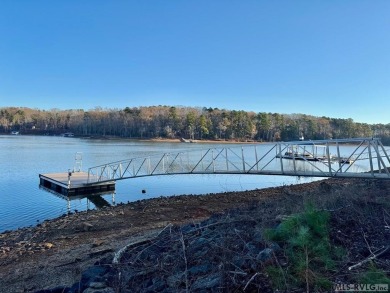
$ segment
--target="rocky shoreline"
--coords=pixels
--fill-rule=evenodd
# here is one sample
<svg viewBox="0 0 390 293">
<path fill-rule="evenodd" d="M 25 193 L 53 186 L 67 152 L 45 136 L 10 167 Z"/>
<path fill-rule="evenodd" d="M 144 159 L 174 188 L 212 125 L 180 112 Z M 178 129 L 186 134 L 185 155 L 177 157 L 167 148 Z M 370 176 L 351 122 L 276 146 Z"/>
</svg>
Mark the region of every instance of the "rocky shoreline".
<svg viewBox="0 0 390 293">
<path fill-rule="evenodd" d="M 342 180 L 330 179 L 311 183 L 242 192 L 232 192 L 199 196 L 192 195 L 156 198 L 107 208 L 66 215 L 59 218 L 41 223 L 34 227 L 0 233 L 0 292 L 151 292 L 204 291 L 223 292 L 231 289 L 252 292 L 259 288 L 264 292 L 273 292 L 273 284 L 264 270 L 272 255 L 277 253 L 277 243 L 269 243 L 262 237 L 264 229 L 277 226 L 284 217 L 301 212 L 308 201 L 314 203 L 316 208 L 332 211 L 332 228 L 330 232 L 332 243 L 345 246 L 348 253 L 344 266 L 356 264 L 370 256 L 370 251 L 376 251 L 390 244 L 390 183 L 386 181 L 370 180 Z M 384 251 L 376 265 L 388 272 L 390 267 L 390 251 Z M 334 281 L 351 281 L 348 272 L 344 269 L 334 276 Z M 364 269 L 364 264 L 354 271 L 354 275 Z M 114 261 L 119 251 L 124 251 L 119 258 Z"/>
</svg>

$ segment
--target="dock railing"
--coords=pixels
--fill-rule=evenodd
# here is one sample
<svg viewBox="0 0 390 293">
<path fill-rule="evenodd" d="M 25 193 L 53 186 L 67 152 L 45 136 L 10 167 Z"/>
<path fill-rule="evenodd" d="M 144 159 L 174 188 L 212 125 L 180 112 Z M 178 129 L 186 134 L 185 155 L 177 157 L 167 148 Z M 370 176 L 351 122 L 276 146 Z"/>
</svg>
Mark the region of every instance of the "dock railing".
<svg viewBox="0 0 390 293">
<path fill-rule="evenodd" d="M 245 174 L 325 177 L 360 178 L 372 178 L 390 179 L 389 169 L 390 165 L 390 159 L 387 151 L 378 138 L 354 138 L 350 139 L 342 139 L 307 141 L 278 142 L 272 143 L 251 144 L 238 146 L 191 150 L 183 152 L 167 153 L 144 157 L 133 158 L 92 167 L 88 169 L 88 183 L 102 182 L 149 176 L 185 174 Z M 313 150 L 315 146 L 321 146 L 323 153 L 319 154 Z M 289 158 L 287 155 L 291 149 L 295 150 Z"/>
</svg>

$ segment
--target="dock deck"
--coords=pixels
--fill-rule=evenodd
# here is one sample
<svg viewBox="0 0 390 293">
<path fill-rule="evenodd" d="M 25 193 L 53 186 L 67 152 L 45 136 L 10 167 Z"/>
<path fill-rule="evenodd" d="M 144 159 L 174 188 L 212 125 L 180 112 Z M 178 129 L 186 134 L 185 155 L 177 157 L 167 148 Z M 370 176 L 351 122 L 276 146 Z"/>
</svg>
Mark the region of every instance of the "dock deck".
<svg viewBox="0 0 390 293">
<path fill-rule="evenodd" d="M 103 182 L 88 183 L 88 173 L 84 172 L 72 172 L 70 177 L 67 171 L 62 173 L 55 173 L 39 174 L 40 181 L 40 185 L 44 187 L 64 195 L 70 196 L 75 195 L 89 194 L 99 192 L 106 192 L 115 190 L 115 181 Z"/>
</svg>

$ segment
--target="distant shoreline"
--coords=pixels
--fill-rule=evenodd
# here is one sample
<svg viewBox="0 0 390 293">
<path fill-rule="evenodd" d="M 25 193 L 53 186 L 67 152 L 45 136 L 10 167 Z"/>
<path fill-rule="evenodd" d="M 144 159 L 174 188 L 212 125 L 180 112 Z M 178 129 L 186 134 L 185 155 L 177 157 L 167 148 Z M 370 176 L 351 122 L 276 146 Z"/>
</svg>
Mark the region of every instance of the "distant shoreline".
<svg viewBox="0 0 390 293">
<path fill-rule="evenodd" d="M 148 138 L 130 137 L 108 136 L 91 136 L 76 135 L 68 137 L 71 138 L 93 139 L 110 140 L 122 140 L 137 141 L 152 142 L 183 143 L 187 143 L 178 138 Z M 219 139 L 214 140 L 208 139 L 197 140 L 188 140 L 188 143 L 204 143 L 227 144 L 243 144 L 266 143 L 254 140 L 238 140 L 234 139 L 224 140 Z M 54 135 L 36 134 L 32 134 L 28 133 L 28 134 L 19 133 L 18 136 L 40 136 L 61 137 L 65 137 L 62 135 Z M 15 136 L 7 133 L 0 133 L 0 135 L 9 136 Z"/>
<path fill-rule="evenodd" d="M 237 140 L 230 139 L 232 140 L 212 140 L 208 139 L 204 140 L 188 140 L 188 142 L 184 142 L 179 138 L 133 138 L 127 137 L 105 136 L 90 136 L 86 137 L 80 136 L 73 136 L 76 138 L 92 139 L 115 140 L 124 140 L 135 141 L 150 142 L 173 143 L 204 143 L 227 144 L 245 144 L 263 143 L 265 142 L 261 142 L 252 140 L 243 141 Z"/>
<path fill-rule="evenodd" d="M 251 140 L 244 141 L 234 140 L 191 140 L 190 144 L 191 143 L 205 143 L 228 144 L 241 144 L 246 143 L 250 144 L 257 143 L 262 143 L 257 141 Z M 149 139 L 139 139 L 142 141 L 164 142 L 174 143 L 178 142 L 179 143 L 184 143 L 178 139 L 158 138 L 153 138 Z"/>
</svg>

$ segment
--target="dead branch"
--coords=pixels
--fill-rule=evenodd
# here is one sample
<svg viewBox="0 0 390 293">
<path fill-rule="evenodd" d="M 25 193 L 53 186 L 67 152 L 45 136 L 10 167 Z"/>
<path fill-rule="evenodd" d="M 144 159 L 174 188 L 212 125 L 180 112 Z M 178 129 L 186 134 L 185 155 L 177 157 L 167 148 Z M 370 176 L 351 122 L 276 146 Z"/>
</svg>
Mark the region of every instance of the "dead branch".
<svg viewBox="0 0 390 293">
<path fill-rule="evenodd" d="M 189 292 L 189 288 L 188 273 L 188 265 L 186 253 L 186 249 L 185 245 L 184 238 L 182 231 L 180 229 L 180 241 L 182 246 L 183 252 L 183 257 L 185 265 L 185 276 L 186 292 Z"/>
<path fill-rule="evenodd" d="M 118 264 L 124 252 L 131 247 L 136 246 L 142 245 L 150 242 L 160 236 L 166 229 L 171 227 L 172 225 L 170 222 L 167 226 L 162 229 L 159 233 L 150 235 L 147 237 L 137 241 L 133 242 L 130 243 L 123 247 L 114 254 L 114 257 L 112 263 L 114 264 Z"/>
<path fill-rule="evenodd" d="M 375 254 L 373 253 L 369 244 L 366 238 L 366 236 L 362 228 L 362 234 L 365 242 L 367 246 L 369 251 L 370 251 L 371 255 Z"/>
<path fill-rule="evenodd" d="M 274 259 L 282 273 L 283 273 L 283 278 L 285 285 L 286 290 L 288 291 L 288 286 L 286 278 L 285 273 L 274 251 L 272 251 L 272 256 L 273 254 Z"/>
<path fill-rule="evenodd" d="M 362 265 L 367 262 L 377 258 L 381 255 L 385 253 L 390 247 L 390 246 L 388 246 L 383 248 L 382 248 L 376 251 L 369 257 L 354 265 L 349 267 L 348 270 L 351 270 Z"/>
<path fill-rule="evenodd" d="M 384 216 L 383 214 L 384 221 L 386 225 L 383 227 L 386 229 L 390 229 L 390 225 L 389 224 L 386 220 L 385 214 Z M 390 216 L 384 208 L 383 211 L 385 213 L 390 217 Z"/>
<path fill-rule="evenodd" d="M 112 249 L 110 248 L 106 248 L 108 249 L 97 250 L 99 251 L 94 251 L 90 253 L 89 252 L 89 257 L 95 257 L 95 256 L 104 254 L 110 252 L 112 252 Z"/>
<path fill-rule="evenodd" d="M 241 275 L 246 276 L 247 274 L 248 273 L 236 271 L 228 271 L 228 273 Z"/>
<path fill-rule="evenodd" d="M 254 279 L 259 273 L 257 271 L 249 280 L 246 284 L 243 290 L 244 292 L 248 286 Z"/>
</svg>

